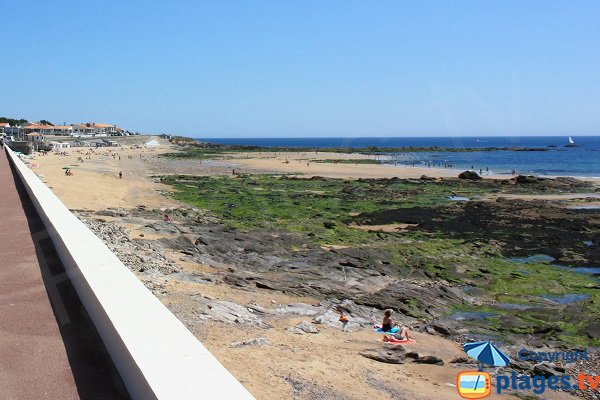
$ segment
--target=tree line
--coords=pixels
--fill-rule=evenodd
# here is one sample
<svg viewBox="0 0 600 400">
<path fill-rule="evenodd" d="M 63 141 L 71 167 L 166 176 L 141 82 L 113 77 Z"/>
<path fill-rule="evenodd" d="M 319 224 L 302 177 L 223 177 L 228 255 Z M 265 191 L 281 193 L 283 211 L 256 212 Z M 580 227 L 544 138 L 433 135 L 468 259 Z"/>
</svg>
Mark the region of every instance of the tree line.
<svg viewBox="0 0 600 400">
<path fill-rule="evenodd" d="M 4 117 L 0 117 L 0 123 L 9 123 L 10 126 L 16 126 L 28 123 L 29 121 L 25 119 L 16 119 Z M 42 125 L 49 125 L 53 126 L 55 125 L 46 120 L 41 120 L 38 122 Z"/>
</svg>

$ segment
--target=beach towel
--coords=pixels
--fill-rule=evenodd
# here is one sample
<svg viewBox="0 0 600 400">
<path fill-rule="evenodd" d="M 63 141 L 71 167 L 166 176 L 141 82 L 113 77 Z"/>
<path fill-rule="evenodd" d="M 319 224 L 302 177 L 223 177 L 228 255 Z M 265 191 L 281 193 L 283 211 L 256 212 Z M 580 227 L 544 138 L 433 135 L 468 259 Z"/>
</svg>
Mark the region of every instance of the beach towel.
<svg viewBox="0 0 600 400">
<path fill-rule="evenodd" d="M 381 327 L 381 325 L 375 325 L 374 328 L 374 332 L 375 332 L 392 335 L 398 332 L 399 332 L 400 328 L 398 327 L 394 327 L 390 330 L 392 331 L 383 331 Z"/>
<path fill-rule="evenodd" d="M 383 343 L 395 344 L 393 345 L 400 344 L 409 344 L 416 343 L 416 341 L 412 339 L 407 339 L 401 340 L 391 337 L 393 338 L 389 338 L 389 340 Z"/>
</svg>

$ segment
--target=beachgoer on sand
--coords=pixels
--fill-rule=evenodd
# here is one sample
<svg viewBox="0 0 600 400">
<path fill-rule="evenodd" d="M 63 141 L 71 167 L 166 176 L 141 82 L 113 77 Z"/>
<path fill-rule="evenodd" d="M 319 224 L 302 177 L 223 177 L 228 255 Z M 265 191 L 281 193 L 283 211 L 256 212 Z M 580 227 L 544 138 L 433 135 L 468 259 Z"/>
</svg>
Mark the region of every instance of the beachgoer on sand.
<svg viewBox="0 0 600 400">
<path fill-rule="evenodd" d="M 122 175 L 123 175 L 122 171 L 119 171 L 119 179 L 122 179 Z"/>
<path fill-rule="evenodd" d="M 342 324 L 342 328 L 343 332 L 347 332 L 348 330 L 349 320 L 348 316 L 345 315 L 343 311 L 340 310 L 340 315 L 339 320 Z"/>
<path fill-rule="evenodd" d="M 392 310 L 389 309 L 384 312 L 384 317 L 382 323 L 382 331 L 386 332 L 390 332 L 398 324 L 394 324 L 391 318 Z M 396 339 L 401 340 L 408 340 L 410 339 L 408 327 L 402 325 L 397 333 L 395 333 L 391 336 Z M 390 340 L 390 336 L 384 334 L 383 341 L 386 342 Z"/>
<path fill-rule="evenodd" d="M 171 217 L 167 214 L 164 214 L 164 221 L 167 222 L 172 222 L 172 221 Z"/>
</svg>

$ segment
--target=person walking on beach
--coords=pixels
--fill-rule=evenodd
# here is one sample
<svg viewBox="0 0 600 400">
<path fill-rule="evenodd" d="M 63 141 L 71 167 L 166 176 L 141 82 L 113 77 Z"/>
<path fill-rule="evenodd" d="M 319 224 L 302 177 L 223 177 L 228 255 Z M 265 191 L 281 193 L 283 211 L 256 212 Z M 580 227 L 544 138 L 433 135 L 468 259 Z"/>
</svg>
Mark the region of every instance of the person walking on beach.
<svg viewBox="0 0 600 400">
<path fill-rule="evenodd" d="M 339 310 L 340 314 L 339 320 L 342 324 L 342 331 L 344 332 L 348 332 L 349 319 L 348 316 L 347 317 L 341 309 L 340 312 Z"/>
<path fill-rule="evenodd" d="M 119 175 L 118 173 L 119 177 L 119 179 L 122 179 L 122 175 L 123 175 L 122 171 L 119 171 Z"/>
</svg>

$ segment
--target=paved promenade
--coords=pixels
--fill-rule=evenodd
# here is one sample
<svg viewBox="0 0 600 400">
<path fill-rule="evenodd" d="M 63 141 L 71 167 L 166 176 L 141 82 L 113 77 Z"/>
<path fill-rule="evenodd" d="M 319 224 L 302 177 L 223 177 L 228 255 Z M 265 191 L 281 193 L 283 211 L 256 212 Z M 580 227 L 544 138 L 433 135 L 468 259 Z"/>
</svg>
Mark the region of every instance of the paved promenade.
<svg viewBox="0 0 600 400">
<path fill-rule="evenodd" d="M 119 399 L 128 397 L 118 374 L 65 273 L 51 242 L 22 185 L 16 181 L 3 148 L 0 153 L 0 399 Z"/>
</svg>

